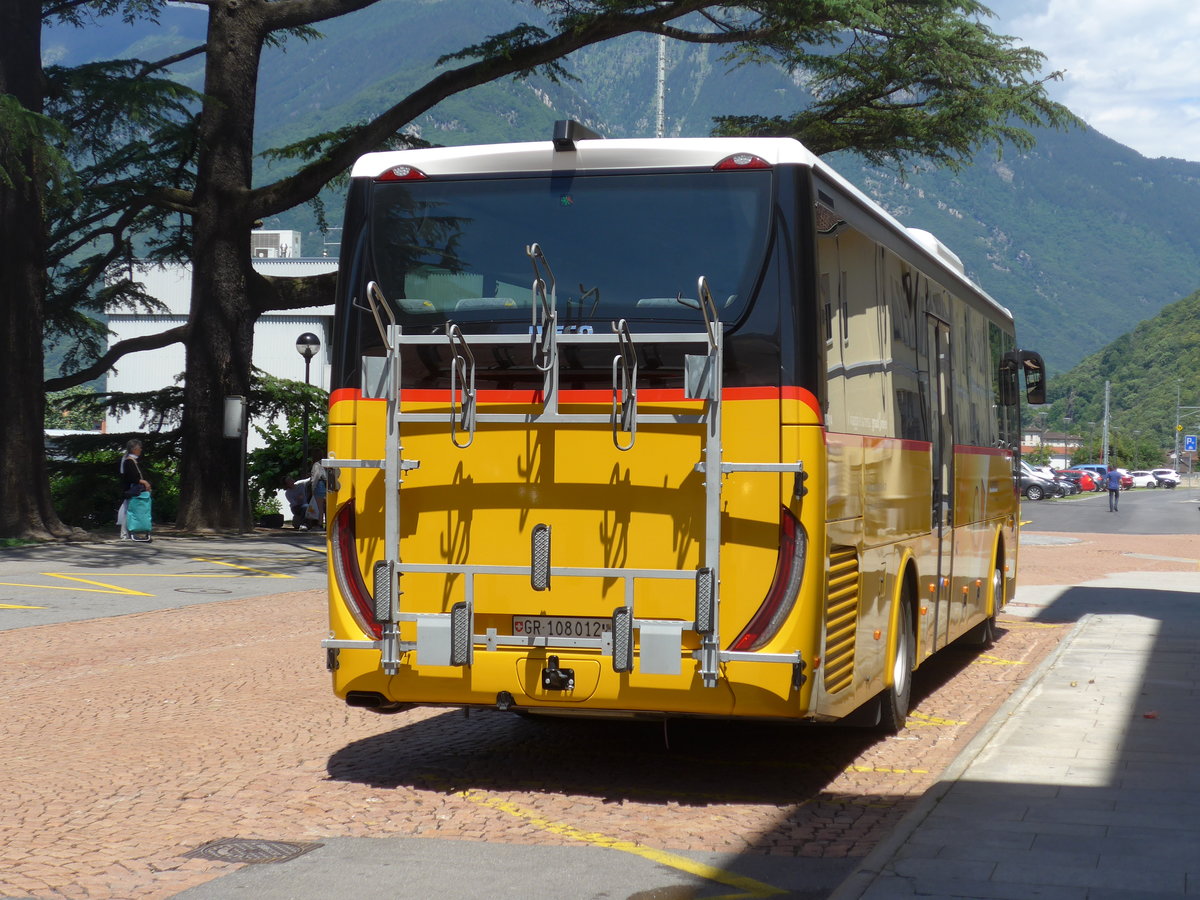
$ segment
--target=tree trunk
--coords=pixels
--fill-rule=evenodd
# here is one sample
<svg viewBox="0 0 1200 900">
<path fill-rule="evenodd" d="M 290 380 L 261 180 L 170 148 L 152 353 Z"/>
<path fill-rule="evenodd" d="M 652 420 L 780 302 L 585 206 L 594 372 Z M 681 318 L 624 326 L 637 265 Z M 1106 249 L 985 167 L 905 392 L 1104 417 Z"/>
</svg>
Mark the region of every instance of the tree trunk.
<svg viewBox="0 0 1200 900">
<path fill-rule="evenodd" d="M 253 277 L 249 239 L 254 220 L 248 204 L 252 173 L 253 130 L 257 74 L 264 29 L 261 3 L 225 0 L 212 4 L 209 10 L 205 91 L 207 97 L 200 125 L 200 148 L 193 228 L 193 277 L 185 374 L 180 496 L 177 525 L 188 531 L 237 530 L 249 514 L 242 504 L 242 440 L 223 437 L 225 397 L 249 394 L 254 324 L 258 314 L 250 302 L 249 282 Z"/>
<path fill-rule="evenodd" d="M 44 449 L 43 332 L 46 275 L 43 250 L 45 227 L 41 186 L 46 173 L 38 163 L 37 142 L 20 143 L 22 130 L 10 128 L 7 139 L 0 129 L 0 162 L 12 182 L 0 179 L 0 308 L 0 450 L 0 537 L 38 539 L 65 538 L 77 532 L 61 523 L 52 505 Z M 9 94 L 29 112 L 42 112 L 41 25 L 41 0 L 7 0 L 0 4 L 0 95 Z"/>
</svg>

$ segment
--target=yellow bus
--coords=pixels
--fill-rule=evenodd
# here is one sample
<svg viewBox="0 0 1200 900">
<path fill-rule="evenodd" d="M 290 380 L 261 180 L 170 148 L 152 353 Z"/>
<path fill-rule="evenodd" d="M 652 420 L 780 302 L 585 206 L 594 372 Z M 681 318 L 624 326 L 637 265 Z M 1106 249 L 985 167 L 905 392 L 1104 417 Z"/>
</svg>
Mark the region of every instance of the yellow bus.
<svg viewBox="0 0 1200 900">
<path fill-rule="evenodd" d="M 336 696 L 383 714 L 422 704 L 597 716 L 704 716 L 815 721 L 846 719 L 902 729 L 909 708 L 912 672 L 929 656 L 958 638 L 988 640 L 995 614 L 1013 593 L 1018 534 L 1019 377 L 1030 402 L 1045 402 L 1042 358 L 1016 347 L 1011 314 L 969 281 L 958 258 L 928 233 L 907 229 L 793 139 L 602 140 L 575 122 L 559 122 L 551 141 L 384 152 L 363 156 L 353 169 L 341 243 L 329 419 L 329 638 L 323 642 Z"/>
</svg>

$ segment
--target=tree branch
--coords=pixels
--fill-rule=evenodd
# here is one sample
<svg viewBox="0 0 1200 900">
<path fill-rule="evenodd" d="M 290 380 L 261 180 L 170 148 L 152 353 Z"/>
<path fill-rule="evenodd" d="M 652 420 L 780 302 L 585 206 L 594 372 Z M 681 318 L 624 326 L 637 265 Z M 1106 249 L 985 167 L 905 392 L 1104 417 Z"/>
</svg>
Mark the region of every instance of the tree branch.
<svg viewBox="0 0 1200 900">
<path fill-rule="evenodd" d="M 123 340 L 112 346 L 106 353 L 90 366 L 70 374 L 43 381 L 43 387 L 46 392 L 56 391 L 84 383 L 105 373 L 122 357 L 131 353 L 162 348 L 186 340 L 189 326 L 185 324 L 160 333 Z"/>
<path fill-rule="evenodd" d="M 270 30 L 281 30 L 311 24 L 360 10 L 373 5 L 380 0 L 283 0 L 265 4 L 264 18 Z"/>
<path fill-rule="evenodd" d="M 202 44 L 152 63 L 148 62 L 140 71 L 138 77 L 144 77 L 155 72 L 165 69 L 172 65 L 202 54 L 207 51 L 207 44 Z"/>
<path fill-rule="evenodd" d="M 448 97 L 467 89 L 555 61 L 578 49 L 627 33 L 652 31 L 667 21 L 710 5 L 712 0 L 674 0 L 641 13 L 601 15 L 579 28 L 567 30 L 541 42 L 518 48 L 505 55 L 482 60 L 442 73 L 328 150 L 323 157 L 291 176 L 250 192 L 249 203 L 255 217 L 260 218 L 286 211 L 316 196 L 326 183 L 350 167 L 359 156 L 377 148 L 402 127 Z M 324 7 L 338 0 L 294 0 Z M 363 0 L 342 0 L 357 3 Z"/>
<path fill-rule="evenodd" d="M 264 312 L 333 305 L 337 276 L 337 271 L 313 276 L 295 277 L 289 278 L 263 275 L 255 272 L 248 284 L 250 299 L 254 309 L 260 314 Z"/>
</svg>

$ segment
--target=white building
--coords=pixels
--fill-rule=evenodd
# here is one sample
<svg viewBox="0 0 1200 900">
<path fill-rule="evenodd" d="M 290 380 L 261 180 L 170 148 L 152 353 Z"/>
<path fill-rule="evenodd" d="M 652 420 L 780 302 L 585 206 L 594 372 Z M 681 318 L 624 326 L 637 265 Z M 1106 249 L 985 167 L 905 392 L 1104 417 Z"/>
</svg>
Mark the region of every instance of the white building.
<svg viewBox="0 0 1200 900">
<path fill-rule="evenodd" d="M 272 375 L 299 381 L 305 378 L 305 362 L 296 349 L 296 338 L 307 331 L 320 338 L 321 347 L 310 363 L 310 384 L 329 390 L 329 339 L 332 329 L 333 306 L 329 306 L 265 313 L 254 326 L 253 365 Z M 128 338 L 158 333 L 187 323 L 192 280 L 191 266 L 161 266 L 149 264 L 136 270 L 135 278 L 144 284 L 146 292 L 160 300 L 167 310 L 154 314 L 119 311 L 109 312 L 109 346 Z M 121 359 L 107 377 L 107 390 L 115 392 L 140 392 L 169 387 L 182 377 L 185 369 L 185 351 L 182 342 L 167 347 L 136 353 Z M 299 232 L 265 232 L 269 235 L 288 237 L 275 243 L 276 254 L 253 258 L 253 266 L 260 274 L 287 277 L 318 275 L 337 270 L 336 258 L 299 258 L 278 252 L 285 244 L 289 250 L 299 247 Z M 138 432 L 148 427 L 138 412 L 122 414 L 109 413 L 104 426 L 108 432 Z M 248 437 L 249 450 L 264 445 L 252 425 L 265 425 L 264 421 L 252 421 Z M 254 232 L 255 239 L 264 232 Z"/>
<path fill-rule="evenodd" d="M 256 259 L 277 258 L 301 258 L 301 233 L 297 231 L 279 230 L 256 230 L 251 233 L 251 256 Z"/>
</svg>

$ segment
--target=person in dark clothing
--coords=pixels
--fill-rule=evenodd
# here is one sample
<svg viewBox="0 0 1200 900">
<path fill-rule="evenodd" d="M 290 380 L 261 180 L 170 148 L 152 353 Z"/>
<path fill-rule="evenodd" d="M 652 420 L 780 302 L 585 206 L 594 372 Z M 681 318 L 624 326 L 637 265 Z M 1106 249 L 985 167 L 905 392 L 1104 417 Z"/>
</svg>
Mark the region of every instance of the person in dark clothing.
<svg viewBox="0 0 1200 900">
<path fill-rule="evenodd" d="M 133 439 L 127 443 L 120 467 L 121 489 L 122 501 L 117 514 L 117 521 L 120 528 L 120 536 L 122 540 L 130 540 L 131 538 L 126 522 L 129 499 L 144 491 L 151 491 L 151 484 L 144 476 L 139 462 L 142 451 L 141 440 Z"/>
<path fill-rule="evenodd" d="M 1113 466 L 1109 464 L 1105 477 L 1105 486 L 1107 487 L 1109 500 L 1109 507 L 1110 511 L 1118 511 L 1119 499 L 1121 487 L 1121 473 Z"/>
</svg>

